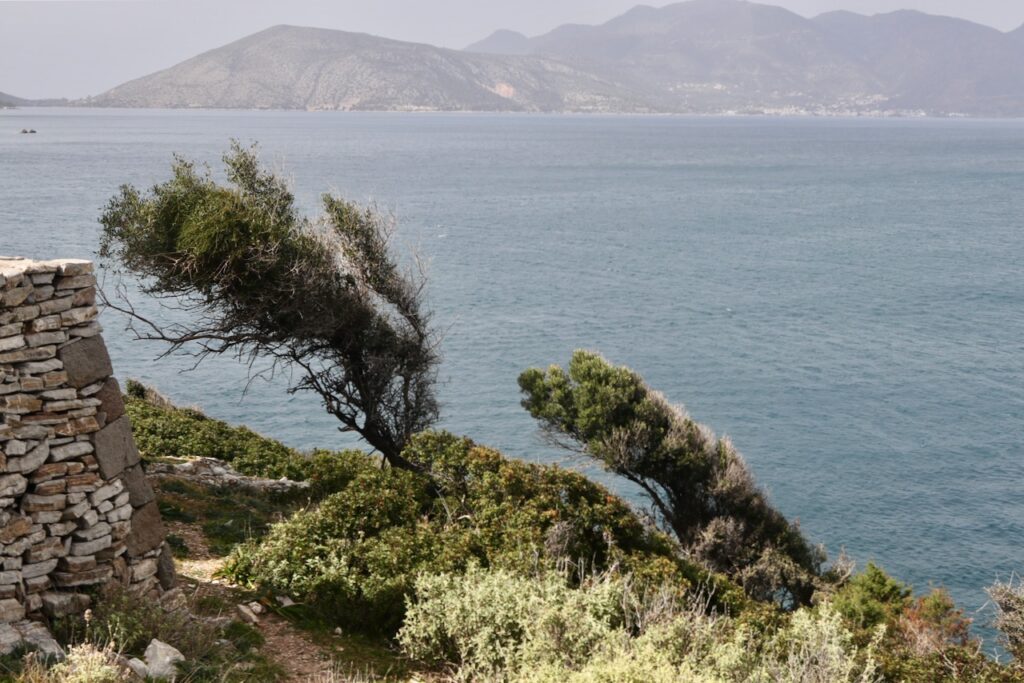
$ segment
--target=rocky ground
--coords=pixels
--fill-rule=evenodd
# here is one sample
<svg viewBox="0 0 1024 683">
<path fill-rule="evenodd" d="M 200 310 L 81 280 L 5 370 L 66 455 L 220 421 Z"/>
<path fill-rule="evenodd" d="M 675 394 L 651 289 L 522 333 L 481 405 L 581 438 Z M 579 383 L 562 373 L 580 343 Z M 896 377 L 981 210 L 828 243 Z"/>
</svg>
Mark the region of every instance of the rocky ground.
<svg viewBox="0 0 1024 683">
<path fill-rule="evenodd" d="M 265 638 L 262 650 L 287 673 L 287 681 L 329 680 L 340 652 L 338 647 L 316 642 L 311 635 L 277 614 L 267 610 L 256 616 L 253 624 Z M 221 599 L 227 604 L 236 604 L 246 610 L 247 615 L 253 612 L 246 607 L 252 600 L 245 592 L 227 584 L 215 576 L 224 559 L 211 553 L 205 536 L 197 524 L 174 523 L 168 525 L 168 531 L 183 540 L 188 549 L 188 557 L 176 561 L 180 581 L 185 589 Z"/>
</svg>

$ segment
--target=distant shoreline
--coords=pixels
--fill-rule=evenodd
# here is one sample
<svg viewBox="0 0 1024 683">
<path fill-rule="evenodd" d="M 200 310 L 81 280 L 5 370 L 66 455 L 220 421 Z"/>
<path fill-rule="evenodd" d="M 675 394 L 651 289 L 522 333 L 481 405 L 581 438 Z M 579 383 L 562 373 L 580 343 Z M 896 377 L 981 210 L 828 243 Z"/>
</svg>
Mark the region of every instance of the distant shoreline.
<svg viewBox="0 0 1024 683">
<path fill-rule="evenodd" d="M 1008 116 L 948 114 L 917 112 L 882 112 L 878 113 L 842 112 L 832 113 L 812 112 L 654 112 L 578 111 L 574 110 L 554 111 L 404 109 L 310 109 L 288 108 L 228 108 L 206 107 L 119 107 L 70 104 L 0 106 L 0 111 L 59 110 L 69 110 L 95 112 L 137 112 L 258 113 L 351 114 L 385 114 L 494 116 L 558 116 L 595 118 L 608 117 L 663 118 L 725 119 L 794 119 L 847 120 L 856 119 L 879 120 L 990 121 L 1011 121 L 1024 120 L 1024 116 Z"/>
</svg>

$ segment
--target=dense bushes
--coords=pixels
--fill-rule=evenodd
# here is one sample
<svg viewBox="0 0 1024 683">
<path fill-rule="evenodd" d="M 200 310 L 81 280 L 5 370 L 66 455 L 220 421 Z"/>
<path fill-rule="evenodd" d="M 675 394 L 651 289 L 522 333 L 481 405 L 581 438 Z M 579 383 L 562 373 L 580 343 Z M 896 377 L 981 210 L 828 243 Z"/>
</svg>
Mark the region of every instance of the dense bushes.
<svg viewBox="0 0 1024 683">
<path fill-rule="evenodd" d="M 527 576 L 503 570 L 486 571 L 472 566 L 465 574 L 428 574 L 419 576 L 415 583 L 415 597 L 398 638 L 406 652 L 416 659 L 436 665 L 455 665 L 461 678 L 472 680 L 490 679 L 517 669 L 558 662 L 577 668 L 620 632 L 625 635 L 628 582 L 607 576 L 588 579 L 576 588 L 554 573 Z"/>
<path fill-rule="evenodd" d="M 625 576 L 597 576 L 574 586 L 557 573 L 524 574 L 472 568 L 465 573 L 420 576 L 399 639 L 407 654 L 448 671 L 458 681 L 562 682 L 819 683 L 894 681 L 911 683 L 962 682 L 1008 683 L 1021 680 L 1021 671 L 990 660 L 967 635 L 967 622 L 941 589 L 913 599 L 908 589 L 873 567 L 832 600 L 766 619 L 748 612 L 738 618 L 710 610 L 705 602 L 638 593 Z"/>
<path fill-rule="evenodd" d="M 878 640 L 878 660 L 885 680 L 933 682 L 948 681 L 986 681 L 992 683 L 1019 680 L 1019 675 L 989 659 L 981 650 L 981 643 L 969 635 L 970 622 L 956 606 L 946 590 L 936 589 L 915 598 L 910 587 L 889 576 L 879 566 L 869 563 L 863 572 L 855 576 L 836 593 L 832 601 L 853 634 L 854 642 L 861 647 Z"/>
<path fill-rule="evenodd" d="M 643 525 L 626 503 L 581 475 L 555 467 L 530 465 L 504 458 L 496 452 L 445 433 L 423 433 L 409 446 L 418 462 L 429 462 L 435 480 L 399 470 L 363 469 L 343 489 L 325 498 L 319 506 L 301 512 L 274 527 L 265 538 L 239 547 L 227 563 L 226 574 L 243 584 L 289 593 L 346 626 L 393 633 L 401 623 L 405 600 L 419 574 L 462 571 L 472 563 L 529 573 L 542 567 L 600 571 L 614 567 L 635 574 L 637 580 L 653 586 L 670 582 L 681 592 L 705 582 L 714 584 L 716 600 L 738 609 L 744 599 L 736 588 L 679 558 L 667 537 Z"/>
<path fill-rule="evenodd" d="M 797 611 L 783 627 L 763 634 L 737 620 L 708 612 L 706 603 L 655 598 L 639 593 L 626 577 L 597 576 L 574 588 L 558 575 L 549 573 L 530 577 L 499 571 L 473 569 L 462 575 L 425 575 L 416 580 L 414 600 L 398 638 L 409 655 L 450 669 L 459 681 L 648 682 L 691 681 L 695 683 L 755 681 L 841 683 L 878 681 L 870 649 L 859 652 L 838 613 L 828 605 Z"/>
<path fill-rule="evenodd" d="M 227 574 L 239 582 L 293 595 L 345 626 L 390 634 L 397 630 L 415 577 L 422 572 L 459 571 L 472 562 L 530 572 L 541 566 L 586 571 L 619 568 L 654 586 L 671 580 L 680 592 L 705 583 L 715 586 L 715 600 L 738 610 L 746 601 L 733 585 L 681 559 L 671 539 L 644 524 L 626 502 L 579 474 L 554 467 L 525 464 L 446 433 L 426 432 L 415 437 L 406 456 L 430 469 L 430 478 L 401 470 L 380 468 L 379 462 L 358 451 L 300 453 L 244 428 L 230 426 L 194 410 L 177 408 L 137 383 L 129 383 L 128 407 L 139 447 L 145 457 L 213 457 L 229 462 L 244 474 L 268 477 L 286 476 L 311 482 L 311 500 L 320 501 L 271 528 L 270 532 L 237 548 L 226 567 Z"/>
<path fill-rule="evenodd" d="M 126 385 L 127 395 L 126 407 L 132 422 L 135 440 L 143 457 L 210 457 L 227 462 L 244 474 L 274 478 L 304 479 L 306 467 L 302 455 L 277 441 L 263 437 L 244 427 L 233 427 L 221 421 L 212 419 L 197 410 L 172 406 L 152 391 L 130 380 Z"/>
<path fill-rule="evenodd" d="M 860 635 L 862 641 L 869 639 L 879 625 L 893 624 L 910 604 L 912 591 L 908 586 L 894 579 L 873 563 L 868 563 L 864 571 L 854 576 L 835 596 L 834 605 Z"/>
</svg>

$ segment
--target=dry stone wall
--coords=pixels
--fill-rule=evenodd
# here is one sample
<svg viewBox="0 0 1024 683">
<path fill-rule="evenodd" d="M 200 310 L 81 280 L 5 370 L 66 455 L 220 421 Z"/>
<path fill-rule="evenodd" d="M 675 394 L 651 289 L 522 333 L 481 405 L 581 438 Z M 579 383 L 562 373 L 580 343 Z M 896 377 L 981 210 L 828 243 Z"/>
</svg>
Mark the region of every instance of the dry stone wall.
<svg viewBox="0 0 1024 683">
<path fill-rule="evenodd" d="M 88 589 L 116 580 L 135 591 L 156 596 L 174 585 L 174 572 L 154 494 L 144 474 L 122 397 L 97 320 L 95 279 L 91 262 L 76 260 L 36 261 L 0 256 L 0 528 L 0 648 L 30 627 L 26 619 L 61 616 L 85 609 L 89 603 Z"/>
</svg>

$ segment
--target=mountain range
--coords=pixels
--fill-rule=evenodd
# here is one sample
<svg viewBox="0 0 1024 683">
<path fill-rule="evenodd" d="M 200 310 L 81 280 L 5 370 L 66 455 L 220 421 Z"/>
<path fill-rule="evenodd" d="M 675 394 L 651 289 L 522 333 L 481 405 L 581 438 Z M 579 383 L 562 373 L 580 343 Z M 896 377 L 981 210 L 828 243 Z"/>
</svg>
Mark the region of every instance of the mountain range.
<svg viewBox="0 0 1024 683">
<path fill-rule="evenodd" d="M 129 82 L 77 103 L 93 106 L 308 109 L 594 112 L 891 114 L 1024 116 L 1024 28 L 1008 33 L 963 20 L 904 11 L 867 17 L 850 12 L 832 12 L 809 19 L 778 7 L 737 0 L 692 0 L 657 8 L 641 5 L 601 25 L 565 25 L 534 38 L 503 29 L 461 51 L 334 30 L 279 25 L 200 55 L 165 70 Z"/>
</svg>

